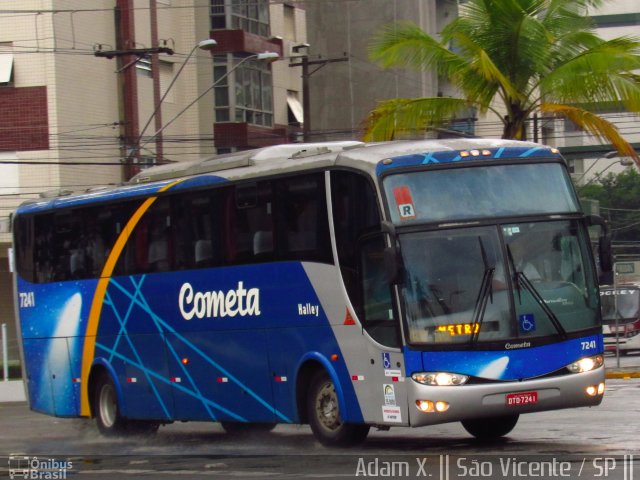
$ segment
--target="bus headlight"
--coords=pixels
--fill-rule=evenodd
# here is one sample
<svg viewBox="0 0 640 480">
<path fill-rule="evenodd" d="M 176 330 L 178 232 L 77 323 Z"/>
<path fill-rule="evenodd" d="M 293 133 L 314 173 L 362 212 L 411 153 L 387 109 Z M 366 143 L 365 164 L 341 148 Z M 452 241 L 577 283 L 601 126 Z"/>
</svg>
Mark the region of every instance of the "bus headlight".
<svg viewBox="0 0 640 480">
<path fill-rule="evenodd" d="M 418 383 L 434 386 L 449 386 L 462 385 L 467 382 L 469 377 L 466 375 L 444 372 L 421 372 L 412 374 L 412 379 Z"/>
<path fill-rule="evenodd" d="M 570 364 L 565 367 L 572 373 L 581 373 L 591 371 L 596 369 L 602 366 L 604 362 L 604 357 L 601 355 L 595 355 L 597 356 L 585 357 L 577 361 Z"/>
</svg>

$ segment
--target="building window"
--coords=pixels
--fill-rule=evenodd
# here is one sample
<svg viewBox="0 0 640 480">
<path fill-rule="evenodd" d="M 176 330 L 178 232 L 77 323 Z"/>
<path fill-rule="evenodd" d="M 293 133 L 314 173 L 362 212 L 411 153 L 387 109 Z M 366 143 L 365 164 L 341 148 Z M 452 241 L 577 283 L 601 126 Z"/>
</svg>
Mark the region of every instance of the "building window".
<svg viewBox="0 0 640 480">
<path fill-rule="evenodd" d="M 251 60 L 246 61 L 230 73 L 228 58 L 235 64 L 243 60 L 243 57 L 229 55 L 229 57 L 223 55 L 214 57 L 214 82 L 221 82 L 215 86 L 215 116 L 217 122 L 225 122 L 232 121 L 268 127 L 273 126 L 273 97 L 272 76 L 269 66 L 262 62 Z"/>
<path fill-rule="evenodd" d="M 269 0 L 233 0 L 226 2 L 227 9 L 225 6 L 225 0 L 211 0 L 211 30 L 228 29 L 238 29 L 265 37 L 269 36 Z"/>
<path fill-rule="evenodd" d="M 139 76 L 147 77 L 152 79 L 152 65 L 150 57 L 140 57 L 136 63 L 136 71 Z"/>
</svg>

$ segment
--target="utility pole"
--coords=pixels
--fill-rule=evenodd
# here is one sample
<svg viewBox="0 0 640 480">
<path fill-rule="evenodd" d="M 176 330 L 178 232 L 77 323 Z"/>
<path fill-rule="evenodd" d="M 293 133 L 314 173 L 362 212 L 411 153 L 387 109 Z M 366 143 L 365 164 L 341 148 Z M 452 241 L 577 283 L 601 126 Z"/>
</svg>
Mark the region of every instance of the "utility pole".
<svg viewBox="0 0 640 480">
<path fill-rule="evenodd" d="M 349 58 L 345 55 L 344 57 L 328 59 L 309 60 L 308 51 L 299 57 L 300 61 L 296 63 L 290 63 L 288 67 L 301 67 L 302 71 L 302 84 L 303 106 L 303 141 L 307 142 L 311 141 L 310 137 L 311 127 L 310 96 L 309 91 L 309 80 L 312 75 L 326 65 L 330 63 L 349 61 Z M 308 43 L 293 47 L 293 51 L 297 53 L 302 49 L 308 49 Z M 309 67 L 313 65 L 318 67 L 309 72 Z"/>
<path fill-rule="evenodd" d="M 134 148 L 138 140 L 139 132 L 138 99 L 136 73 L 135 69 L 130 68 L 143 57 L 159 53 L 174 54 L 173 50 L 166 47 L 142 48 L 138 49 L 134 48 L 135 44 L 134 11 L 133 0 L 117 0 L 114 12 L 116 29 L 116 49 L 107 51 L 99 47 L 94 52 L 95 56 L 110 59 L 117 58 L 120 120 L 120 134 L 122 145 L 122 157 L 125 161 L 123 171 L 124 180 L 128 180 L 136 173 L 137 168 L 132 162 L 130 151 L 136 151 L 136 158 L 138 153 Z"/>
</svg>

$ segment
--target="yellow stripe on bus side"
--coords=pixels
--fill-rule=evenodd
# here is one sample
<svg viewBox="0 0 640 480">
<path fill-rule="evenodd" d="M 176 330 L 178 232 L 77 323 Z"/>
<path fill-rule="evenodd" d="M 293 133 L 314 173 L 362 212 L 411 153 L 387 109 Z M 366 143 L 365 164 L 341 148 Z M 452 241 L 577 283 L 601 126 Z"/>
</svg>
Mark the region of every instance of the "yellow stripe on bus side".
<svg viewBox="0 0 640 480">
<path fill-rule="evenodd" d="M 158 197 L 154 196 L 148 198 L 135 212 L 129 220 L 117 239 L 103 269 L 94 295 L 86 329 L 83 349 L 81 381 L 80 416 L 90 416 L 88 381 L 95 353 L 96 337 L 104 299 L 109 282 L 119 258 L 133 230 L 142 217 Z M 164 192 L 182 180 L 168 184 L 158 191 Z"/>
</svg>

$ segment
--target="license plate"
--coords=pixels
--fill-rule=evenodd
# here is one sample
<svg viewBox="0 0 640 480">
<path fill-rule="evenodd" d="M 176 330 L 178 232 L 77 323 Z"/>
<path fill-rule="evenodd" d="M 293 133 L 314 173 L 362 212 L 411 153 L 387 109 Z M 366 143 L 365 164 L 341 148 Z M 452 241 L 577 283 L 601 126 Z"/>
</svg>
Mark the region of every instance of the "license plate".
<svg viewBox="0 0 640 480">
<path fill-rule="evenodd" d="M 538 392 L 534 392 L 514 393 L 506 395 L 506 406 L 521 406 L 526 405 L 533 404 L 537 403 L 538 399 Z"/>
</svg>

